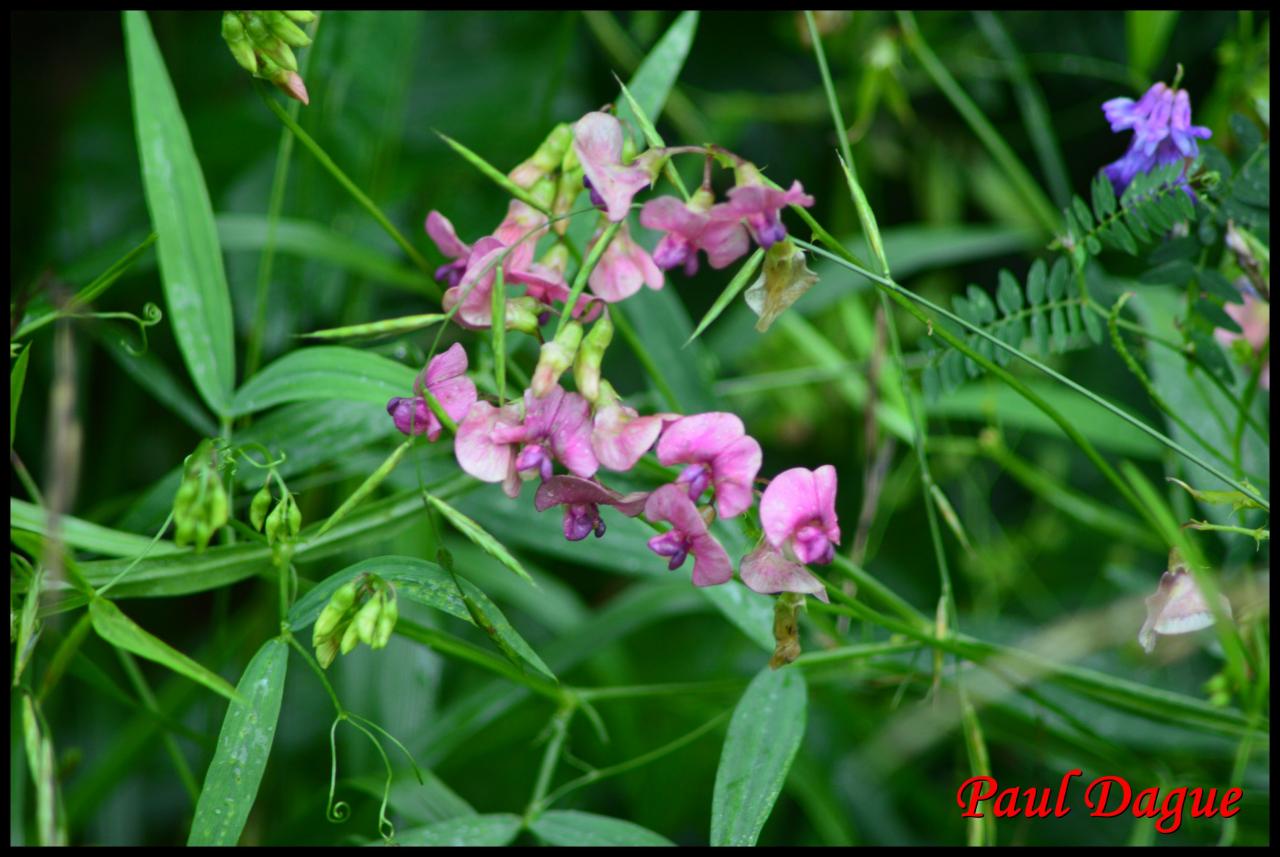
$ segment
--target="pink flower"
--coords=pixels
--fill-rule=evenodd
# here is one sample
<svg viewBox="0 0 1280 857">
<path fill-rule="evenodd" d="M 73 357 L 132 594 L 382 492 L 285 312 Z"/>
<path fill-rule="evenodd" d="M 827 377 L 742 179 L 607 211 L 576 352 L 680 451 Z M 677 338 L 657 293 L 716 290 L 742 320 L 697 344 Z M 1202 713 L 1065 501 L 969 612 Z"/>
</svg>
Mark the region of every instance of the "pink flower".
<svg viewBox="0 0 1280 857">
<path fill-rule="evenodd" d="M 723 584 L 732 578 L 733 571 L 731 562 L 725 550 L 714 537 L 709 534 L 706 523 L 688 496 L 678 485 L 669 484 L 661 487 L 649 496 L 644 509 L 645 518 L 653 522 L 664 521 L 673 525 L 671 530 L 649 540 L 648 545 L 658 555 L 671 558 L 667 568 L 673 570 L 681 566 L 689 554 L 694 556 L 693 582 L 697 587 Z"/>
<path fill-rule="evenodd" d="M 638 492 L 622 495 L 595 481 L 574 476 L 556 475 L 540 485 L 535 496 L 534 507 L 540 512 L 557 505 L 565 505 L 563 529 L 566 540 L 575 541 L 583 539 L 593 531 L 598 539 L 604 535 L 606 528 L 599 514 L 598 506 L 602 504 L 612 506 L 627 516 L 634 517 L 642 512 L 649 493 Z"/>
<path fill-rule="evenodd" d="M 697 252 L 701 250 L 705 252 L 712 267 L 718 269 L 724 268 L 746 253 L 749 248 L 749 242 L 746 232 L 735 215 L 725 218 L 714 215 L 709 192 L 699 191 L 687 204 L 672 196 L 658 197 L 645 203 L 640 215 L 640 222 L 644 227 L 665 232 L 654 251 L 653 260 L 660 269 L 667 270 L 683 265 L 686 275 L 692 276 L 698 269 Z"/>
<path fill-rule="evenodd" d="M 485 236 L 475 244 L 457 285 L 447 289 L 442 299 L 442 308 L 447 312 L 453 311 L 456 305 L 455 322 L 466 328 L 475 330 L 488 329 L 492 323 L 492 291 L 499 260 L 508 247 L 493 236 Z"/>
<path fill-rule="evenodd" d="M 451 287 L 458 285 L 466 269 L 472 248 L 458 238 L 452 224 L 445 216 L 434 210 L 428 214 L 425 223 L 426 231 L 442 254 L 453 260 L 437 268 L 434 274 L 434 279 Z"/>
<path fill-rule="evenodd" d="M 591 437 L 592 448 L 601 466 L 619 472 L 628 471 L 653 446 L 666 422 L 671 422 L 680 417 L 673 414 L 662 414 L 640 417 L 636 410 L 615 400 L 596 408 Z"/>
<path fill-rule="evenodd" d="M 575 123 L 573 148 L 584 171 L 584 186 L 590 190 L 593 204 L 604 207 L 609 220 L 616 222 L 626 219 L 634 194 L 653 183 L 650 172 L 640 165 L 622 166 L 621 161 L 623 145 L 623 130 L 618 118 L 602 112 L 590 112 Z"/>
<path fill-rule="evenodd" d="M 825 603 L 830 603 L 825 586 L 802 565 L 789 561 L 765 540 L 743 559 L 740 566 L 740 576 L 744 584 L 754 591 L 764 594 L 791 592 L 813 595 Z"/>
<path fill-rule="evenodd" d="M 690 500 L 696 501 L 708 487 L 714 487 L 716 510 L 721 518 L 731 518 L 751 507 L 753 497 L 752 484 L 761 466 L 761 449 L 757 441 L 746 435 L 742 421 L 732 413 L 712 412 L 677 419 L 663 433 L 657 445 L 657 458 L 665 466 L 680 463 L 688 464 L 676 482 L 686 484 Z"/>
<path fill-rule="evenodd" d="M 786 230 L 780 219 L 780 210 L 788 205 L 813 206 L 814 198 L 804 193 L 801 183 L 797 179 L 788 191 L 784 191 L 753 183 L 742 184 L 730 189 L 728 193 L 729 201 L 713 208 L 711 215 L 734 221 L 743 219 L 756 242 L 766 249 L 786 237 Z"/>
<path fill-rule="evenodd" d="M 1156 635 L 1173 635 L 1189 633 L 1209 627 L 1214 623 L 1214 616 L 1201 590 L 1196 584 L 1193 576 L 1185 566 L 1175 567 L 1163 573 L 1156 592 L 1146 599 L 1147 617 L 1138 635 L 1138 639 L 1145 652 L 1149 654 L 1155 649 Z M 1219 593 L 1220 603 L 1226 616 L 1231 618 L 1231 608 L 1226 598 Z"/>
<path fill-rule="evenodd" d="M 1251 287 L 1244 295 L 1244 304 L 1226 303 L 1223 310 L 1242 328 L 1240 333 L 1220 328 L 1214 330 L 1215 337 L 1221 346 L 1228 351 L 1234 351 L 1240 347 L 1234 344 L 1242 340 L 1254 354 L 1260 354 L 1269 339 L 1269 304 L 1255 296 Z M 1268 363 L 1262 367 L 1259 385 L 1265 390 L 1269 390 L 1269 354 Z"/>
<path fill-rule="evenodd" d="M 460 343 L 455 343 L 449 349 L 433 358 L 414 382 L 414 390 L 418 395 L 412 398 L 395 397 L 388 402 L 387 411 L 393 418 L 397 429 L 405 434 L 426 434 L 430 442 L 438 439 L 443 427 L 439 419 L 427 404 L 423 391 L 429 391 L 449 417 L 456 422 L 466 416 L 477 398 L 475 385 L 466 375 L 468 364 L 466 353 Z"/>
<path fill-rule="evenodd" d="M 834 555 L 834 545 L 840 542 L 840 532 L 835 511 L 835 501 L 837 477 L 834 466 L 825 465 L 814 471 L 799 467 L 786 470 L 771 481 L 763 493 L 760 506 L 760 518 L 766 537 L 773 547 L 803 563 L 830 563 Z"/>
<path fill-rule="evenodd" d="M 478 479 L 489 482 L 502 482 L 509 497 L 518 495 L 520 487 L 513 474 L 525 479 L 540 477 L 544 482 L 552 477 L 554 461 L 559 461 L 573 474 L 584 477 L 591 477 L 599 467 L 590 445 L 590 405 L 582 397 L 556 386 L 545 397 L 537 398 L 529 391 L 525 391 L 522 411 L 516 402 L 499 409 L 484 402 L 476 402 L 460 425 L 455 443 L 455 454 L 463 470 Z"/>
<path fill-rule="evenodd" d="M 663 287 L 663 274 L 647 252 L 633 241 L 625 223 L 605 250 L 588 281 L 592 291 L 603 300 L 610 303 L 621 301 L 638 291 L 642 284 L 656 290 Z"/>
</svg>

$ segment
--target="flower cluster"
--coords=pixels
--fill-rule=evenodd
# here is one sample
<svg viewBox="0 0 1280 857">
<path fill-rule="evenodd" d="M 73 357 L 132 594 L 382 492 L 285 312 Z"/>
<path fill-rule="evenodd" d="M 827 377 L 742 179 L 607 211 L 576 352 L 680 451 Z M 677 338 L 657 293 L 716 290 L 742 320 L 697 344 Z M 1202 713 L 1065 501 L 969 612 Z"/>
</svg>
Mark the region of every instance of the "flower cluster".
<svg viewBox="0 0 1280 857">
<path fill-rule="evenodd" d="M 1199 154 L 1197 139 L 1207 139 L 1212 135 L 1208 128 L 1191 125 L 1190 99 L 1186 90 L 1171 88 L 1162 82 L 1157 82 L 1138 101 L 1128 98 L 1116 98 L 1103 103 L 1102 108 L 1113 132 L 1132 130 L 1134 135 L 1129 149 L 1121 158 L 1103 168 L 1104 173 L 1112 183 L 1117 193 L 1122 193 L 1136 175 L 1143 174 L 1155 168 L 1182 160 L 1188 163 Z"/>
<path fill-rule="evenodd" d="M 659 531 L 647 544 L 673 571 L 692 558 L 692 580 L 698 587 L 722 584 L 733 578 L 734 564 L 709 527 L 716 520 L 740 517 L 754 506 L 763 452 L 736 415 L 727 412 L 642 414 L 625 403 L 599 371 L 614 330 L 608 307 L 646 287 L 662 288 L 663 272 L 678 267 L 693 275 L 703 252 L 713 268 L 724 268 L 747 253 L 753 243 L 788 260 L 801 253 L 790 242 L 780 216 L 783 207 L 814 203 L 797 181 L 785 190 L 768 185 L 754 165 L 717 147 L 652 149 L 629 159 L 621 121 L 608 113 L 592 111 L 572 126 L 561 125 L 508 177 L 528 195 L 510 202 L 506 217 L 493 232 L 467 245 L 440 212 L 430 212 L 425 229 L 447 260 L 435 275 L 447 287 L 442 305 L 464 329 L 483 329 L 492 326 L 495 276 L 503 275 L 506 328 L 533 335 L 543 344 L 528 389 L 511 401 L 486 402 L 466 375 L 467 355 L 459 343 L 432 359 L 415 382 L 413 397 L 394 397 L 386 407 L 400 432 L 436 440 L 449 422 L 456 423 L 455 456 L 461 469 L 478 480 L 500 484 L 508 497 L 517 498 L 525 481 L 537 481 L 536 510 L 563 509 L 563 536 L 572 541 L 606 534 L 601 505 L 647 521 Z M 747 586 L 761 593 L 810 593 L 826 601 L 826 590 L 804 565 L 830 562 L 841 536 L 835 513 L 836 473 L 830 465 L 815 470 L 792 468 L 770 481 L 760 498 L 761 541 L 740 563 L 740 576 Z M 653 184 L 671 155 L 694 153 L 707 158 L 707 178 L 687 202 L 669 195 L 647 201 L 640 210 L 639 223 L 662 233 L 652 256 L 630 236 L 627 220 L 636 194 Z M 600 222 L 587 255 L 598 260 L 587 281 L 590 291 L 566 314 L 571 292 L 564 276 L 569 254 L 561 225 L 574 197 L 586 188 Z M 651 491 L 621 494 L 598 480 L 601 471 L 627 472 L 649 451 L 675 478 Z M 708 178 L 713 160 L 733 167 L 736 183 L 718 203 Z M 547 340 L 540 331 L 554 313 L 562 316 L 556 336 Z M 535 262 L 535 244 L 545 236 L 550 245 Z M 560 384 L 571 369 L 574 391 Z"/>
</svg>

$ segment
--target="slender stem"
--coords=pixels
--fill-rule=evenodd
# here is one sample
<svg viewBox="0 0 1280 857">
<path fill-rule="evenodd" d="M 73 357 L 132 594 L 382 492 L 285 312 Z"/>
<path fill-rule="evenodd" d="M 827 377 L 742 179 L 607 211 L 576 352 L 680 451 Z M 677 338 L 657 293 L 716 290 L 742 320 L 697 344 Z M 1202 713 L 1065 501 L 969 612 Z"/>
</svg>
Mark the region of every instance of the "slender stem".
<svg viewBox="0 0 1280 857">
<path fill-rule="evenodd" d="M 592 247 L 588 255 L 576 274 L 570 293 L 564 304 L 555 332 L 555 337 L 559 336 L 570 318 L 580 296 L 584 290 L 588 280 L 598 263 L 622 225 L 623 221 L 610 224 Z"/>
<path fill-rule="evenodd" d="M 561 753 L 576 706 L 571 704 L 564 704 L 555 712 L 550 723 L 551 735 L 542 759 L 534 789 L 524 815 L 526 826 L 535 818 L 548 791 Z"/>
<path fill-rule="evenodd" d="M 415 265 L 427 275 L 429 281 L 423 284 L 434 297 L 439 297 L 439 291 L 432 278 L 434 271 L 425 258 L 396 228 L 376 205 L 332 160 L 313 138 L 299 126 L 259 82 L 255 81 L 256 88 L 266 104 L 307 149 L 312 153 L 321 164 L 389 235 L 400 246 Z"/>
<path fill-rule="evenodd" d="M 146 710 L 160 719 L 164 718 L 158 707 L 155 696 L 137 664 L 132 654 L 118 647 L 115 650 L 126 673 Z M 200 793 L 200 789 L 186 760 L 167 728 L 162 734 L 162 738 L 184 788 L 192 804 L 196 803 Z"/>
</svg>

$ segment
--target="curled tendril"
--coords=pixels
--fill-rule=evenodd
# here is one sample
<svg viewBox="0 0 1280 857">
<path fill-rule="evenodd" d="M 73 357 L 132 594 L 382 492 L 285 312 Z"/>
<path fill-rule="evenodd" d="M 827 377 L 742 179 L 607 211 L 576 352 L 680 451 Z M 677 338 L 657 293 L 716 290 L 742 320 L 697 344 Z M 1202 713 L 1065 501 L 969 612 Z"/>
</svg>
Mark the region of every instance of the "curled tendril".
<svg viewBox="0 0 1280 857">
<path fill-rule="evenodd" d="M 384 787 L 379 813 L 378 829 L 380 834 L 386 842 L 390 843 L 394 837 L 395 829 L 393 823 L 385 816 L 393 781 L 393 769 L 388 756 L 377 737 L 359 721 L 367 723 L 390 737 L 389 733 L 364 718 L 352 715 L 349 723 L 368 737 L 383 760 L 387 773 L 387 777 Z"/>
<path fill-rule="evenodd" d="M 143 308 L 141 317 L 132 313 L 126 312 L 82 313 L 67 314 L 71 316 L 81 318 L 120 319 L 132 322 L 138 326 L 141 343 L 141 348 L 135 348 L 129 341 L 127 337 L 122 336 L 119 342 L 120 346 L 133 357 L 140 357 L 148 351 L 147 328 L 160 323 L 163 318 L 163 314 L 159 307 L 153 302 L 147 302 Z"/>
<path fill-rule="evenodd" d="M 279 459 L 272 459 L 270 450 L 264 445 L 254 442 L 245 442 L 236 447 L 235 451 L 250 464 L 260 469 L 274 469 L 284 463 L 287 459 L 287 454 L 281 450 Z M 250 449 L 261 452 L 266 463 L 259 463 L 250 456 L 246 450 Z"/>
<path fill-rule="evenodd" d="M 344 801 L 335 801 L 337 761 L 336 748 L 336 731 L 337 727 L 344 717 L 340 715 L 334 719 L 330 732 L 331 766 L 331 774 L 329 792 L 326 810 L 326 819 L 332 823 L 343 823 L 351 816 L 350 806 Z"/>
</svg>

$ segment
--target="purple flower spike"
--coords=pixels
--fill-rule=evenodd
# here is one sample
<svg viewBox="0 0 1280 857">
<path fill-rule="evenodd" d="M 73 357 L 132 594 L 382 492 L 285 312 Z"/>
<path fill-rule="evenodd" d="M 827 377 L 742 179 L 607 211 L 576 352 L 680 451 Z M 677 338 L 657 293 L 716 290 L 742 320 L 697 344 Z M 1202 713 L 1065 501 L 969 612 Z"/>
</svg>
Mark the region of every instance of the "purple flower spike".
<svg viewBox="0 0 1280 857">
<path fill-rule="evenodd" d="M 1212 135 L 1208 128 L 1192 125 L 1189 95 L 1184 89 L 1173 90 L 1163 83 L 1156 83 L 1136 102 L 1127 98 L 1110 99 L 1101 106 L 1113 132 L 1132 130 L 1134 134 L 1129 150 L 1119 159 L 1103 168 L 1104 173 L 1112 183 L 1118 193 L 1122 193 L 1136 175 L 1145 173 L 1157 167 L 1183 160 L 1194 159 L 1198 154 L 1197 139 L 1206 139 Z"/>
<path fill-rule="evenodd" d="M 609 220 L 617 222 L 626 218 L 633 198 L 638 191 L 650 185 L 653 180 L 648 170 L 638 165 L 622 166 L 621 161 L 623 145 L 623 130 L 618 118 L 602 112 L 590 112 L 575 123 L 573 148 L 584 171 L 584 186 L 590 189 L 593 204 L 604 208 Z"/>
<path fill-rule="evenodd" d="M 427 435 L 429 442 L 438 439 L 443 427 L 439 419 L 427 404 L 425 393 L 429 392 L 438 401 L 449 418 L 456 422 L 466 416 L 477 398 L 475 385 L 466 375 L 468 364 L 466 353 L 460 343 L 455 343 L 449 349 L 433 358 L 414 382 L 415 398 L 394 397 L 388 402 L 387 411 L 393 418 L 397 429 L 407 435 Z"/>
<path fill-rule="evenodd" d="M 689 554 L 694 556 L 692 578 L 694 585 L 702 587 L 721 584 L 731 580 L 733 572 L 732 564 L 725 550 L 707 530 L 707 526 L 694 504 L 680 486 L 669 484 L 661 487 L 650 495 L 645 505 L 645 518 L 653 522 L 663 521 L 672 524 L 672 530 L 649 540 L 648 547 L 660 556 L 670 557 L 669 568 L 673 570 L 681 566 Z"/>
<path fill-rule="evenodd" d="M 712 412 L 677 419 L 664 431 L 657 445 L 657 458 L 662 465 L 689 464 L 681 474 L 676 487 L 693 500 L 708 486 L 714 487 L 716 511 L 721 518 L 731 518 L 750 508 L 753 498 L 752 485 L 761 465 L 761 448 L 756 440 L 746 435 L 742 421 L 732 413 Z"/>
<path fill-rule="evenodd" d="M 728 193 L 729 201 L 713 208 L 711 212 L 712 216 L 728 220 L 743 220 L 755 241 L 765 250 L 786 237 L 787 232 L 779 217 L 781 209 L 790 205 L 808 207 L 814 204 L 813 197 L 804 193 L 801 183 L 797 180 L 785 191 L 768 187 L 762 184 L 742 184 L 730 189 Z"/>
<path fill-rule="evenodd" d="M 825 603 L 830 603 L 825 586 L 802 565 L 789 561 L 766 541 L 742 559 L 740 567 L 740 576 L 744 584 L 754 591 L 764 594 L 791 592 L 813 595 Z"/>
<path fill-rule="evenodd" d="M 563 529 L 566 540 L 577 541 L 594 532 L 598 538 L 603 536 L 606 528 L 598 509 L 598 505 L 610 505 L 626 515 L 634 517 L 642 511 L 648 496 L 648 492 L 638 492 L 622 495 L 595 481 L 575 476 L 560 475 L 552 477 L 539 486 L 534 503 L 537 511 L 544 511 L 557 505 L 565 505 Z"/>
<path fill-rule="evenodd" d="M 834 466 L 825 465 L 814 471 L 803 468 L 795 468 L 782 472 L 770 482 L 761 497 L 760 518 L 768 543 L 788 557 L 793 557 L 802 563 L 830 563 L 834 556 L 834 545 L 840 542 L 840 531 L 835 511 L 835 501 L 837 477 Z"/>
<path fill-rule="evenodd" d="M 731 264 L 748 251 L 749 241 L 746 231 L 735 216 L 724 218 L 713 216 L 710 194 L 699 192 L 687 204 L 672 196 L 659 197 L 646 202 L 640 213 L 640 223 L 646 228 L 666 232 L 655 248 L 653 260 L 659 269 L 666 270 L 682 267 L 687 275 L 693 275 L 698 269 L 698 250 L 706 252 L 710 265 L 716 269 L 721 269 Z"/>
</svg>

